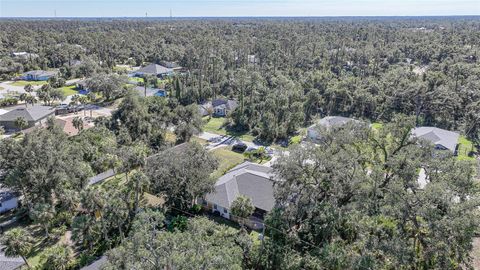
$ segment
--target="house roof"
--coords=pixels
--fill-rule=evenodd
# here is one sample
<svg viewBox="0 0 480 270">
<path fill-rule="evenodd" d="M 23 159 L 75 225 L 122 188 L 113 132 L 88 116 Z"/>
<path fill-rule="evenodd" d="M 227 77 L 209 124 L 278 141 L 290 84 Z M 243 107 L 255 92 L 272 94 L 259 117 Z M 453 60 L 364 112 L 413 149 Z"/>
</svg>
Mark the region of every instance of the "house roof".
<svg viewBox="0 0 480 270">
<path fill-rule="evenodd" d="M 116 174 L 113 169 L 111 169 L 109 170 L 94 176 L 88 179 L 88 185 L 94 185 L 98 183 L 100 183 L 107 179 L 116 175 Z"/>
<path fill-rule="evenodd" d="M 10 111 L 0 116 L 0 121 L 7 122 L 11 121 L 15 121 L 17 118 L 22 117 L 29 122 L 34 121 L 35 122 L 55 113 L 55 109 L 49 106 L 34 105 L 34 106 L 25 107 L 23 106 L 18 106 Z"/>
<path fill-rule="evenodd" d="M 235 100 L 219 99 L 214 99 L 211 104 L 214 108 L 218 108 L 218 107 L 222 108 L 226 108 L 228 110 L 235 110 L 236 107 L 237 109 L 238 104 Z"/>
<path fill-rule="evenodd" d="M 41 76 L 52 76 L 57 74 L 59 72 L 55 71 L 51 71 L 37 70 L 31 70 L 33 71 L 25 72 L 23 75 Z"/>
<path fill-rule="evenodd" d="M 136 71 L 136 73 L 152 74 L 156 75 L 167 74 L 172 72 L 172 69 L 160 65 L 154 64 L 150 64 Z"/>
<path fill-rule="evenodd" d="M 101 266 L 107 261 L 107 257 L 105 256 L 103 256 L 101 257 L 89 265 L 82 268 L 79 270 L 97 270 L 101 269 Z"/>
<path fill-rule="evenodd" d="M 11 190 L 7 188 L 0 188 L 0 202 L 5 202 L 14 198 L 18 196 Z"/>
<path fill-rule="evenodd" d="M 0 246 L 0 269 L 3 270 L 10 270 L 19 269 L 24 263 L 23 259 L 20 257 L 6 257 L 4 252 L 3 251 L 4 247 L 2 246 Z"/>
<path fill-rule="evenodd" d="M 454 132 L 434 127 L 418 127 L 412 130 L 412 135 L 420 139 L 426 140 L 436 145 L 440 145 L 448 149 L 453 152 L 455 152 L 458 141 L 461 134 Z"/>
<path fill-rule="evenodd" d="M 206 200 L 225 208 L 229 209 L 234 200 L 240 195 L 246 196 L 252 199 L 254 206 L 265 211 L 269 211 L 274 207 L 275 201 L 273 191 L 272 168 L 248 162 L 245 162 L 235 167 L 226 174 L 218 179 L 215 185 L 215 191 L 206 195 Z"/>
<path fill-rule="evenodd" d="M 324 127 L 328 129 L 329 128 L 339 127 L 344 125 L 351 121 L 357 121 L 355 119 L 339 116 L 328 116 L 321 119 L 320 120 L 317 124 Z"/>
<path fill-rule="evenodd" d="M 161 64 L 166 67 L 169 68 L 174 69 L 176 69 L 183 68 L 175 62 L 166 61 L 162 61 Z"/>
</svg>

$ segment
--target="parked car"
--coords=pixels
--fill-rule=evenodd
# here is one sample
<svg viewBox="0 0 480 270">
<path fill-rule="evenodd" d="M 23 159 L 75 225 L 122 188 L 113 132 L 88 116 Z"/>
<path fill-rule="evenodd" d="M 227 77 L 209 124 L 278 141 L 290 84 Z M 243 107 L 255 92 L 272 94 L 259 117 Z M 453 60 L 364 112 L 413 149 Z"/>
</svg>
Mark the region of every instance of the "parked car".
<svg viewBox="0 0 480 270">
<path fill-rule="evenodd" d="M 232 146 L 232 151 L 239 152 L 237 153 L 241 153 L 245 152 L 248 147 L 245 143 L 241 142 L 242 143 L 238 143 Z"/>
</svg>

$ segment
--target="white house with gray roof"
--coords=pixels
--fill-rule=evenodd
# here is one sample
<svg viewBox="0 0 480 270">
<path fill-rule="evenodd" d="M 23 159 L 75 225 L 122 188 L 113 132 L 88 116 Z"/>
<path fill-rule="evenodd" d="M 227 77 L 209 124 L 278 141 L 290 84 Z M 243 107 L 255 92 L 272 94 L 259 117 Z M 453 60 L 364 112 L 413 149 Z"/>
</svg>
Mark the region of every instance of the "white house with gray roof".
<svg viewBox="0 0 480 270">
<path fill-rule="evenodd" d="M 412 130 L 412 136 L 416 137 L 416 138 L 425 140 L 430 142 L 434 145 L 436 150 L 448 150 L 455 154 L 457 150 L 458 142 L 461 134 L 454 132 L 434 127 L 418 127 Z"/>
<path fill-rule="evenodd" d="M 348 123 L 353 121 L 357 122 L 359 121 L 352 118 L 350 118 L 339 116 L 328 116 L 321 119 L 315 124 L 311 126 L 307 129 L 307 139 L 314 142 L 318 142 L 320 141 L 322 136 L 320 134 L 322 129 L 328 131 L 333 129 L 342 127 Z"/>
<path fill-rule="evenodd" d="M 8 112 L 4 114 L 0 115 L 0 126 L 2 126 L 7 130 L 15 130 L 19 128 L 15 124 L 16 118 L 24 118 L 28 122 L 28 126 L 25 128 L 30 128 L 39 125 L 43 124 L 49 116 L 54 116 L 55 112 L 54 108 L 47 106 L 37 105 L 32 106 L 27 107 L 23 106 L 18 106 L 14 108 Z"/>
<path fill-rule="evenodd" d="M 242 195 L 251 198 L 256 209 L 255 213 L 257 217 L 262 218 L 264 214 L 272 210 L 275 204 L 273 182 L 274 184 L 272 168 L 265 166 L 249 162 L 244 162 L 234 168 L 218 179 L 215 185 L 215 191 L 207 195 L 202 202 L 204 206 L 213 212 L 217 212 L 224 218 L 230 219 L 230 209 L 233 202 L 238 196 Z"/>
<path fill-rule="evenodd" d="M 135 71 L 133 75 L 139 77 L 143 77 L 147 75 L 153 75 L 159 77 L 167 76 L 173 74 L 173 69 L 165 67 L 160 65 L 154 64 L 150 64 Z"/>
</svg>

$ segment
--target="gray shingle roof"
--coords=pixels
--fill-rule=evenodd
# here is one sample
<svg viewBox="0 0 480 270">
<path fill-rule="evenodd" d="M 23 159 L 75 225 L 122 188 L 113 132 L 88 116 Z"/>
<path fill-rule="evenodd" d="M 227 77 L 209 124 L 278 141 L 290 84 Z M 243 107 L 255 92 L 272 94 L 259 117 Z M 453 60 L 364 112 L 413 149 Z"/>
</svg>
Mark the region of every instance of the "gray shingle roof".
<svg viewBox="0 0 480 270">
<path fill-rule="evenodd" d="M 109 170 L 94 176 L 90 178 L 89 179 L 88 185 L 92 185 L 103 182 L 105 180 L 111 177 L 115 176 L 115 173 L 113 169 L 111 169 Z"/>
<path fill-rule="evenodd" d="M 36 70 L 31 70 L 33 71 L 25 72 L 24 75 L 41 76 L 53 76 L 59 73 L 56 71 L 52 71 Z"/>
<path fill-rule="evenodd" d="M 0 188 L 0 202 L 5 202 L 13 198 L 17 197 L 17 196 L 12 190 L 5 188 Z"/>
<path fill-rule="evenodd" d="M 322 118 L 317 124 L 326 128 L 339 127 L 346 124 L 351 121 L 355 121 L 354 119 L 340 116 L 329 116 Z"/>
<path fill-rule="evenodd" d="M 23 259 L 20 257 L 6 257 L 3 251 L 4 246 L 0 246 L 0 269 L 3 270 L 10 270 L 19 269 L 24 263 Z"/>
<path fill-rule="evenodd" d="M 37 121 L 54 114 L 55 110 L 51 107 L 47 106 L 36 105 L 28 107 L 20 106 L 13 109 L 7 113 L 0 115 L 0 121 L 15 121 L 18 117 L 22 117 L 29 122 L 33 121 Z"/>
<path fill-rule="evenodd" d="M 136 73 L 140 73 L 158 75 L 167 74 L 172 72 L 172 69 L 167 68 L 163 66 L 155 64 L 150 64 L 136 71 Z"/>
<path fill-rule="evenodd" d="M 80 269 L 81 270 L 97 270 L 101 269 L 101 267 L 107 260 L 106 256 L 102 256 L 102 257 L 95 261 L 91 264 Z"/>
<path fill-rule="evenodd" d="M 215 191 L 206 195 L 206 200 L 223 207 L 229 209 L 232 203 L 240 194 L 251 198 L 255 207 L 269 212 L 274 207 L 275 201 L 273 191 L 272 168 L 248 162 L 245 162 L 235 167 L 226 174 L 218 179 L 215 185 Z"/>
<path fill-rule="evenodd" d="M 455 152 L 458 141 L 461 134 L 454 132 L 434 127 L 419 127 L 412 130 L 412 136 L 422 139 L 426 140 L 434 144 L 434 145 L 441 146 L 453 152 Z"/>
<path fill-rule="evenodd" d="M 235 107 L 236 109 L 238 105 L 236 101 L 234 100 L 220 99 L 216 99 L 211 102 L 213 103 L 211 103 L 214 108 L 217 107 L 223 107 L 227 109 L 228 110 L 235 110 Z"/>
</svg>

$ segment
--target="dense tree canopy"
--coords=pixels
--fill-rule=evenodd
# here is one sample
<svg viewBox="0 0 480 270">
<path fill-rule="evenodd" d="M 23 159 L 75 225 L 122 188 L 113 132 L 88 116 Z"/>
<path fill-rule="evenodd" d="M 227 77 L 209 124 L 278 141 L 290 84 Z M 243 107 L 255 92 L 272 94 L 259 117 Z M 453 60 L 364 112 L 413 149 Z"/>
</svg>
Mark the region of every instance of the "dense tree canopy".
<svg viewBox="0 0 480 270">
<path fill-rule="evenodd" d="M 394 122 L 383 127 L 380 131 L 354 125 L 328 134 L 322 147 L 302 146 L 294 149 L 273 167 L 282 181 L 277 182 L 275 195 L 278 206 L 269 217 L 268 223 L 272 228 L 267 242 L 268 250 L 264 264 L 271 269 L 283 268 L 332 269 L 384 269 L 400 265 L 415 269 L 449 269 L 468 264 L 472 238 L 479 223 L 477 208 L 479 204 L 478 192 L 474 181 L 472 164 L 459 161 L 449 155 L 437 155 L 429 145 L 410 138 L 410 131 L 414 121 L 398 117 Z M 426 171 L 428 185 L 422 186 L 418 179 L 420 167 Z"/>
</svg>

